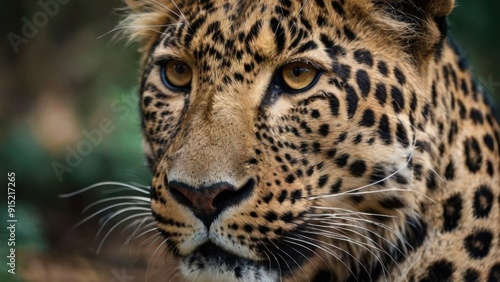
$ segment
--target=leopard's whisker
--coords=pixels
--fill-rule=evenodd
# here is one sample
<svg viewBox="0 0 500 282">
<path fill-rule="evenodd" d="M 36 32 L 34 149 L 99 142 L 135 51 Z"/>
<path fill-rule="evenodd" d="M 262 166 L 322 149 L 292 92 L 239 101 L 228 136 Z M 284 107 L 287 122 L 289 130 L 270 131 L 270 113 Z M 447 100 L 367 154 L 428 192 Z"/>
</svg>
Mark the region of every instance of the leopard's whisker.
<svg viewBox="0 0 500 282">
<path fill-rule="evenodd" d="M 380 247 L 380 245 L 374 241 L 374 240 L 369 237 L 351 229 L 350 228 L 360 229 L 369 233 L 381 239 L 387 243 L 393 248 L 395 249 L 404 256 L 406 255 L 395 245 L 395 244 L 385 237 L 372 230 L 361 225 L 351 224 L 346 223 L 342 222 L 320 222 L 325 224 L 322 224 L 324 225 L 308 223 L 308 225 L 325 228 L 342 229 L 348 230 L 355 233 L 376 244 Z M 346 228 L 342 226 L 350 227 Z"/>
<path fill-rule="evenodd" d="M 143 240 L 145 241 L 141 242 L 141 246 L 143 246 L 147 244 L 146 251 L 147 253 L 154 242 L 155 242 L 159 239 L 164 238 L 160 232 L 156 233 L 149 235 L 149 237 Z"/>
<path fill-rule="evenodd" d="M 269 250 L 266 245 L 262 240 L 258 239 L 257 243 L 258 243 L 259 246 L 262 246 L 266 248 L 266 250 L 265 250 L 262 250 L 263 254 L 267 257 L 267 261 L 269 264 L 269 269 L 272 269 L 272 262 L 271 258 L 267 253 L 266 251 L 267 250 L 268 252 Z"/>
<path fill-rule="evenodd" d="M 407 243 L 407 241 L 397 232 L 393 230 L 390 226 L 377 222 L 372 221 L 367 219 L 360 218 L 346 217 L 339 217 L 333 219 L 341 219 L 345 221 L 362 222 L 366 224 L 369 224 L 377 226 L 384 229 L 389 232 L 390 232 L 403 242 Z M 326 220 L 324 219 L 314 219 L 320 221 Z M 338 223 L 335 221 L 331 222 L 334 223 Z M 327 222 L 329 221 L 324 221 Z"/>
<path fill-rule="evenodd" d="M 169 282 L 176 281 L 178 281 L 178 278 L 183 274 L 179 271 L 180 269 L 180 267 L 176 267 L 176 270 L 177 274 L 176 274 L 170 278 Z"/>
<path fill-rule="evenodd" d="M 351 238 L 346 234 L 345 234 L 344 230 L 338 229 L 336 230 L 339 232 L 328 231 L 315 227 L 307 226 L 306 228 L 311 231 L 302 231 L 305 233 L 313 235 L 317 235 L 325 237 L 332 239 L 340 240 L 352 243 L 354 242 L 354 244 L 368 251 L 372 254 L 375 254 L 368 248 L 372 248 L 376 251 L 385 252 L 384 250 L 379 247 L 372 245 L 368 243 L 354 240 Z M 353 233 L 357 233 L 356 232 L 349 230 Z"/>
<path fill-rule="evenodd" d="M 142 225 L 143 224 L 148 220 L 153 220 L 153 218 L 151 217 L 145 217 L 141 219 L 136 219 L 124 226 L 121 231 L 122 235 L 125 232 L 130 232 L 132 228 L 133 229 L 132 234 L 138 230 L 136 229 L 140 229 Z"/>
<path fill-rule="evenodd" d="M 135 182 L 131 182 L 131 184 L 139 188 L 149 191 L 151 190 L 151 186 Z"/>
<path fill-rule="evenodd" d="M 151 256 L 151 257 L 148 262 L 146 272 L 146 277 L 145 281 L 147 282 L 148 280 L 148 275 L 150 267 L 150 265 L 151 261 L 159 249 L 165 244 L 166 244 L 169 239 L 170 238 L 165 238 L 162 242 L 155 250 Z"/>
<path fill-rule="evenodd" d="M 324 225 L 314 225 L 318 227 L 309 227 L 312 225 L 308 225 L 309 229 L 313 231 L 311 234 L 317 233 L 318 234 L 325 237 L 344 241 L 351 242 L 350 236 L 345 232 L 350 232 L 355 234 L 363 238 L 372 244 L 359 241 L 352 240 L 359 246 L 367 251 L 371 254 L 381 263 L 382 267 L 384 267 L 383 264 L 378 255 L 373 252 L 376 251 L 386 255 L 391 258 L 396 265 L 398 264 L 387 251 L 382 248 L 379 244 L 372 239 L 367 236 L 349 228 L 342 227 L 335 225 L 331 226 L 333 225 L 327 226 L 331 229 L 333 229 L 341 233 L 340 237 L 337 237 L 339 234 L 335 232 L 323 230 Z M 346 238 L 350 238 L 347 241 Z M 358 227 L 357 225 L 353 227 Z"/>
<path fill-rule="evenodd" d="M 111 227 L 105 235 L 101 241 L 97 249 L 96 253 L 99 254 L 102 247 L 104 243 L 108 237 L 112 232 L 115 229 L 122 223 L 126 221 L 136 217 L 143 216 L 147 215 L 149 213 L 140 213 L 138 214 L 134 214 L 127 217 L 121 220 Z M 102 229 L 98 230 L 101 231 L 101 230 Z"/>
<path fill-rule="evenodd" d="M 144 213 L 140 213 L 140 215 L 147 216 L 151 215 L 150 214 L 150 209 L 148 208 L 134 206 L 126 208 L 123 208 L 114 212 L 106 217 L 106 218 L 99 229 L 96 235 L 96 239 L 99 236 L 102 231 L 109 221 L 121 214 L 132 211 L 134 212 L 139 211 L 147 211 Z"/>
<path fill-rule="evenodd" d="M 341 220 L 344 221 L 352 221 L 356 223 L 361 222 L 365 223 L 366 224 L 374 225 L 384 229 L 389 232 L 395 236 L 401 241 L 406 244 L 408 244 L 408 243 L 405 238 L 404 238 L 397 232 L 387 225 L 376 222 L 362 218 L 344 217 L 335 217 L 331 218 L 317 218 L 311 219 L 319 222 L 323 222 L 327 224 L 341 224 L 337 221 Z M 354 225 L 361 229 L 370 230 L 360 225 Z M 336 222 L 331 220 L 336 219 Z M 373 233 L 377 235 L 379 234 L 375 233 Z"/>
<path fill-rule="evenodd" d="M 149 191 L 145 191 L 142 189 L 125 183 L 119 182 L 109 181 L 107 182 L 102 182 L 91 185 L 71 193 L 64 194 L 60 194 L 58 198 L 69 198 L 83 193 L 96 188 L 107 186 L 117 186 L 125 188 L 142 193 L 143 194 L 149 195 Z"/>
<path fill-rule="evenodd" d="M 118 196 L 116 197 L 111 197 L 99 200 L 87 206 L 82 210 L 82 214 L 84 213 L 93 207 L 102 203 L 113 201 L 130 200 L 129 204 L 145 205 L 149 205 L 151 200 L 149 197 L 131 196 Z"/>
<path fill-rule="evenodd" d="M 353 189 L 344 192 L 332 194 L 328 194 L 316 196 L 311 196 L 306 198 L 309 200 L 323 199 L 326 198 L 334 197 L 337 195 L 353 194 L 355 192 L 374 186 L 383 182 L 390 179 L 408 167 L 410 163 L 411 163 L 414 156 L 414 150 L 413 148 L 410 154 L 410 155 L 403 166 L 387 176 L 379 180 L 369 184 Z M 416 141 L 416 136 L 415 136 L 412 149 L 413 147 L 414 149 L 417 139 Z"/>
<path fill-rule="evenodd" d="M 313 226 L 310 228 L 315 228 L 316 230 L 320 230 L 320 229 L 324 232 L 332 232 L 334 231 L 330 231 L 321 229 L 322 228 L 332 229 L 338 231 L 342 230 L 346 231 L 351 232 L 365 239 L 369 242 L 375 244 L 380 251 L 384 251 L 379 244 L 369 237 L 368 236 L 361 233 L 352 229 L 351 228 L 360 229 L 368 232 L 371 231 L 367 228 L 357 225 L 345 224 L 338 222 L 340 223 L 336 223 L 318 224 L 314 224 L 308 223 L 307 225 L 308 227 Z"/>
<path fill-rule="evenodd" d="M 148 229 L 143 232 L 139 234 L 138 234 L 132 238 L 131 237 L 131 241 L 141 237 L 151 232 L 158 231 L 156 232 L 160 233 L 159 229 L 156 227 Z"/>
<path fill-rule="evenodd" d="M 302 11 L 308 2 L 310 0 L 305 0 L 303 4 L 299 10 L 297 14 L 297 16 L 301 14 Z"/>
<path fill-rule="evenodd" d="M 353 213 L 348 213 L 345 215 L 357 215 L 362 216 L 360 215 L 371 216 L 388 218 L 396 218 L 396 216 L 381 214 L 376 213 L 358 212 L 351 212 Z M 328 214 L 322 213 L 324 214 L 307 214 L 307 216 L 314 217 L 334 217 L 334 218 L 342 216 L 344 214 L 331 213 L 333 214 Z M 321 209 L 324 207 L 316 207 L 316 206 L 313 208 Z M 331 208 L 326 208 L 325 206 L 325 209 L 333 209 Z"/>
<path fill-rule="evenodd" d="M 309 251 L 313 253 L 318 257 L 323 260 L 324 263 L 327 264 L 325 260 L 316 252 L 310 248 L 296 242 L 290 241 L 292 240 L 283 239 L 283 242 L 289 244 L 291 244 L 297 246 L 301 248 L 307 249 Z M 319 273 L 319 271 L 315 264 L 313 263 L 309 257 L 303 254 L 299 251 L 294 248 L 290 248 L 293 250 L 304 258 L 313 266 L 316 271 L 316 273 Z"/>
<path fill-rule="evenodd" d="M 178 17 L 182 17 L 185 23 L 187 24 L 188 28 L 192 30 L 193 31 L 194 31 L 191 27 L 188 20 L 187 19 L 182 11 L 179 7 L 175 2 L 174 0 L 170 0 L 171 2 L 176 8 L 179 12 L 180 16 Z M 174 12 L 169 9 L 170 11 L 174 13 Z M 152 0 L 156 2 L 158 1 Z"/>
<path fill-rule="evenodd" d="M 134 225 L 131 225 L 130 228 L 133 228 L 135 225 L 135 228 L 132 233 L 130 233 L 125 242 L 124 243 L 124 244 L 128 243 L 129 247 L 134 238 L 136 238 L 136 235 L 139 231 L 154 225 L 155 223 L 153 218 L 151 217 L 144 217 L 138 224 L 134 223 Z M 144 223 L 149 222 L 146 224 Z M 138 220 L 134 221 L 135 222 Z"/>
<path fill-rule="evenodd" d="M 291 240 L 297 241 L 297 242 L 306 244 L 310 245 L 315 248 L 319 249 L 325 252 L 333 257 L 339 262 L 346 267 L 346 269 L 350 272 L 353 277 L 355 276 L 353 271 L 351 269 L 338 255 L 334 253 L 328 248 L 321 245 L 325 242 L 313 240 L 317 243 L 310 242 L 311 238 L 310 237 L 298 234 L 293 234 L 293 236 L 288 236 L 287 238 Z M 304 239 L 297 238 L 294 236 L 299 236 L 303 238 Z M 351 255 L 348 252 L 347 255 Z M 336 249 L 341 249 L 337 247 Z M 339 251 L 343 251 L 345 250 L 341 250 Z"/>
<path fill-rule="evenodd" d="M 283 281 L 281 264 L 280 264 L 279 260 L 273 252 L 269 250 L 266 243 L 262 242 L 261 241 L 261 246 L 262 246 L 269 252 L 276 262 L 278 266 L 278 272 L 280 281 Z M 270 262 L 270 268 L 271 266 L 271 260 Z M 270 269 L 272 269 L 271 267 Z"/>
<path fill-rule="evenodd" d="M 418 195 L 435 204 L 437 203 L 437 202 L 433 200 L 433 199 L 421 192 L 413 190 L 407 189 L 396 188 L 394 187 L 395 188 L 390 188 L 375 190 L 365 191 L 361 191 L 353 192 L 353 190 L 328 195 L 328 198 L 346 196 L 364 195 L 369 194 L 374 194 L 388 192 L 398 192 L 413 193 Z M 325 198 L 326 197 L 320 196 L 321 198 Z"/>
<path fill-rule="evenodd" d="M 317 235 L 325 237 L 330 239 L 334 239 L 338 240 L 357 245 L 371 254 L 374 255 L 374 253 L 365 246 L 359 242 L 350 238 L 347 236 L 340 234 L 328 235 L 328 236 L 320 231 L 320 233 L 319 234 L 317 230 L 314 230 L 314 232 L 308 231 L 304 231 L 302 232 L 307 233 L 313 235 Z M 346 250 L 340 247 L 333 244 L 322 241 L 321 240 L 309 237 L 309 239 L 317 242 L 334 248 L 342 252 L 343 252 L 356 261 L 358 265 L 360 265 L 365 271 L 365 272 L 369 273 L 368 271 L 360 260 Z"/>
<path fill-rule="evenodd" d="M 284 254 L 290 258 L 299 268 L 300 269 L 305 273 L 303 269 L 291 255 L 284 251 L 279 248 L 272 240 L 268 239 L 274 246 L 276 250 Z M 278 253 L 275 254 L 278 255 L 287 266 L 295 281 L 297 281 L 297 279 L 291 267 L 287 262 L 283 256 L 282 256 Z"/>
<path fill-rule="evenodd" d="M 124 206 L 137 207 L 131 203 L 127 202 L 123 202 L 125 203 L 118 203 L 108 206 L 105 207 L 101 209 L 86 217 L 80 221 L 72 227 L 73 229 L 78 227 L 85 223 L 96 216 L 108 210 L 121 206 Z"/>
<path fill-rule="evenodd" d="M 118 32 L 134 29 L 140 29 L 149 31 L 157 33 L 161 35 L 163 35 L 163 33 L 159 30 L 156 28 L 163 28 L 169 26 L 178 25 L 176 24 L 172 24 L 152 25 L 144 25 L 130 24 L 128 25 L 121 25 L 114 28 L 102 34 L 97 37 L 98 40 L 103 38 L 113 33 Z"/>
<path fill-rule="evenodd" d="M 179 18 L 181 18 L 181 16 L 182 15 L 178 14 L 171 9 L 167 6 L 155 0 L 150 0 L 150 1 L 166 11 L 167 12 L 171 13 L 178 17 Z"/>
</svg>

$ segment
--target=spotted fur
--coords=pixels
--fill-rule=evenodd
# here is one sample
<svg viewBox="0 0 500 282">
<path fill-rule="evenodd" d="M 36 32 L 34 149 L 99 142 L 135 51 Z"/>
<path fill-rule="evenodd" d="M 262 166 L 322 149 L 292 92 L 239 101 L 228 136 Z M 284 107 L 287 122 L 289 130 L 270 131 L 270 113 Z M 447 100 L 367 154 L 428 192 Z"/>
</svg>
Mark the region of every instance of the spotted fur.
<svg viewBox="0 0 500 282">
<path fill-rule="evenodd" d="M 151 185 L 151 206 L 153 215 L 168 247 L 178 259 L 183 278 L 193 281 L 500 281 L 500 129 L 482 88 L 475 82 L 459 50 L 447 34 L 446 16 L 453 10 L 454 0 L 359 0 L 259 1 L 127 0 L 131 15 L 123 22 L 132 37 L 140 40 L 144 57 L 140 90 L 142 121 L 146 151 L 154 175 Z M 310 62 L 321 74 L 309 89 L 297 92 L 280 90 L 275 79 L 281 66 L 301 59 Z M 193 70 L 192 84 L 186 91 L 171 91 L 162 81 L 161 64 L 171 58 L 183 61 Z"/>
</svg>

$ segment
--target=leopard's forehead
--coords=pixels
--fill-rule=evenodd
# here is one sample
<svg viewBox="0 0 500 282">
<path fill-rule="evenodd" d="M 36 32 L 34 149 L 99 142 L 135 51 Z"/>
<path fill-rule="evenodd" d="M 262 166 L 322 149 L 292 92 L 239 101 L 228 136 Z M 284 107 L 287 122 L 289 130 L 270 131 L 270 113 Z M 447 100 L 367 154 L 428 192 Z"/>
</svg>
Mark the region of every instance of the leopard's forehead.
<svg viewBox="0 0 500 282">
<path fill-rule="evenodd" d="M 322 17 L 318 5 L 312 2 L 304 1 L 265 1 L 261 3 L 246 1 L 231 2 L 227 1 L 217 1 L 191 2 L 187 1 L 179 6 L 178 12 L 174 14 L 176 18 L 175 23 L 166 27 L 167 34 L 177 39 L 174 44 L 191 51 L 203 45 L 223 45 L 230 54 L 235 45 L 244 45 L 242 52 L 252 53 L 256 51 L 253 47 L 258 47 L 268 56 L 285 56 L 294 50 L 301 39 L 310 37 L 318 27 L 324 26 L 337 20 L 339 25 L 343 21 L 333 12 L 329 18 Z M 265 41 L 256 46 L 251 44 L 256 41 Z"/>
<path fill-rule="evenodd" d="M 274 73 L 279 67 L 296 60 L 304 60 L 327 72 L 334 72 L 344 78 L 346 71 L 338 62 L 343 59 L 344 64 L 348 62 L 370 66 L 373 64 L 372 53 L 379 54 L 379 58 L 396 58 L 404 59 L 407 54 L 401 51 L 398 45 L 385 46 L 377 34 L 389 28 L 386 24 L 375 17 L 371 6 L 363 0 L 325 2 L 321 1 L 191 1 L 181 2 L 169 9 L 169 21 L 161 31 L 161 35 L 152 49 L 149 56 L 151 62 L 172 58 L 178 59 L 190 65 L 196 76 L 193 87 L 199 93 L 225 92 L 226 98 L 246 92 L 250 86 L 262 95 Z M 375 32 L 366 31 L 366 26 L 371 26 Z"/>
<path fill-rule="evenodd" d="M 345 52 L 342 46 L 354 41 L 357 36 L 354 30 L 360 14 L 365 10 L 354 1 L 348 3 L 333 1 L 327 5 L 322 1 L 282 1 L 189 1 L 179 4 L 170 16 L 176 19 L 164 27 L 160 41 L 151 53 L 156 58 L 169 54 L 195 64 L 200 71 L 226 71 L 230 69 L 234 71 L 233 77 L 236 81 L 242 80 L 242 76 L 253 71 L 255 67 L 262 65 L 275 66 L 302 56 L 314 56 L 315 60 L 325 68 L 330 68 L 331 60 Z M 355 11 L 355 13 L 349 13 L 345 11 Z M 325 45 L 330 50 L 324 50 Z"/>
</svg>

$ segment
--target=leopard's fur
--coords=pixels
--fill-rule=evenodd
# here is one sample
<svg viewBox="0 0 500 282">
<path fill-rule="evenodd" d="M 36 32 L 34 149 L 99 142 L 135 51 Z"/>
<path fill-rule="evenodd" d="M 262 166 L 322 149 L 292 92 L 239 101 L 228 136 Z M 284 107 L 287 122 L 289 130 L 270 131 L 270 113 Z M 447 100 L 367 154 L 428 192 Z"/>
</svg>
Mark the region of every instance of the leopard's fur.
<svg viewBox="0 0 500 282">
<path fill-rule="evenodd" d="M 447 33 L 447 19 L 455 4 L 453 0 L 363 0 L 301 1 L 287 0 L 257 1 L 127 0 L 130 13 L 124 23 L 131 36 L 141 42 L 144 59 L 140 89 L 142 122 L 146 152 L 154 174 L 151 186 L 152 212 L 169 248 L 178 258 L 184 279 L 196 281 L 500 281 L 500 128 L 484 91 L 475 81 L 463 57 Z M 281 73 L 283 66 L 296 61 L 306 62 L 318 71 L 317 81 L 300 91 L 290 91 L 283 87 Z M 162 76 L 165 63 L 172 59 L 182 61 L 192 70 L 192 80 L 188 86 L 177 90 L 167 86 Z"/>
</svg>

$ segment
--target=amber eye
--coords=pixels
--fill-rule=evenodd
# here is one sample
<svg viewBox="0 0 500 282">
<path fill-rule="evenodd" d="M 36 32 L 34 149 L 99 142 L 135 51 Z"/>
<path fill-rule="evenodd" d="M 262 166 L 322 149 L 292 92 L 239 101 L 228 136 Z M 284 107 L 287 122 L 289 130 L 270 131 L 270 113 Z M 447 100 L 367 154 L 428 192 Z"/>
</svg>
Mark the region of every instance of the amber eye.
<svg viewBox="0 0 500 282">
<path fill-rule="evenodd" d="M 165 63 L 162 67 L 162 77 L 163 81 L 167 87 L 177 90 L 180 88 L 189 88 L 192 78 L 192 72 L 189 66 L 181 61 L 172 59 Z"/>
<path fill-rule="evenodd" d="M 319 71 L 314 67 L 306 63 L 300 62 L 293 62 L 286 65 L 282 68 L 282 75 L 283 81 L 286 85 L 288 87 L 293 90 L 302 90 L 306 88 L 312 84 L 315 80 Z"/>
</svg>

